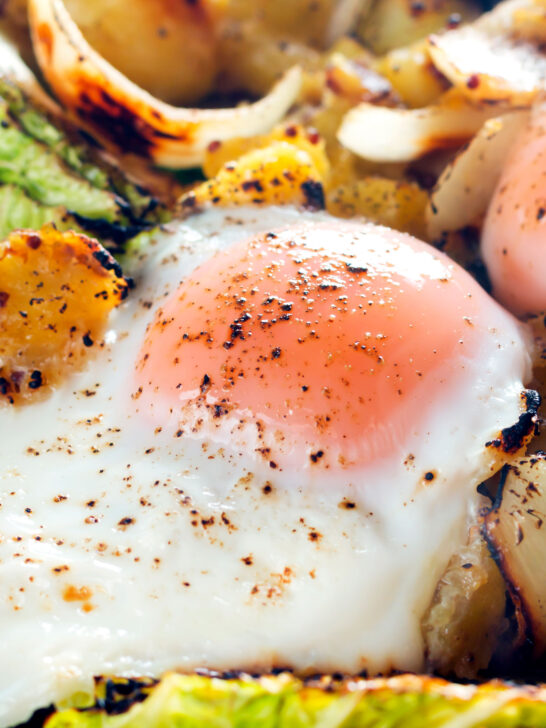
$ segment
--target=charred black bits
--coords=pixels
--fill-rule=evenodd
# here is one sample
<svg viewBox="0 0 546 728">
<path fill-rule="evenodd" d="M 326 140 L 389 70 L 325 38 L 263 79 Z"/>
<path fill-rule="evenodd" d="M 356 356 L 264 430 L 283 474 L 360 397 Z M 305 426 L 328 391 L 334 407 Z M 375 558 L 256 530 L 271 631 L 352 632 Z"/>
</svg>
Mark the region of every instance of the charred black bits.
<svg viewBox="0 0 546 728">
<path fill-rule="evenodd" d="M 414 0 L 410 6 L 410 12 L 412 17 L 418 17 L 424 13 L 426 9 L 425 3 L 420 0 Z"/>
<path fill-rule="evenodd" d="M 215 404 L 217 405 L 214 405 L 214 412 L 213 414 L 214 418 L 218 418 L 227 414 L 228 413 L 228 409 L 224 406 L 219 404 Z"/>
<path fill-rule="evenodd" d="M 270 461 L 269 463 L 269 467 L 272 469 L 276 469 L 278 467 L 276 463 L 274 461 Z"/>
<path fill-rule="evenodd" d="M 121 266 L 109 252 L 103 249 L 92 252 L 93 256 L 105 270 L 109 270 L 113 271 L 116 276 L 120 278 L 123 277 Z"/>
<path fill-rule="evenodd" d="M 539 207 L 537 211 L 536 219 L 538 221 L 542 219 L 546 213 L 546 209 L 542 207 Z"/>
<path fill-rule="evenodd" d="M 248 556 L 242 558 L 241 560 L 245 565 L 249 566 L 253 564 L 253 560 L 252 555 L 248 555 Z"/>
<path fill-rule="evenodd" d="M 321 183 L 313 180 L 309 180 L 302 183 L 301 188 L 306 200 L 306 207 L 313 210 L 317 210 L 324 209 L 325 205 L 324 191 Z"/>
<path fill-rule="evenodd" d="M 313 463 L 317 462 L 324 456 L 324 452 L 321 450 L 319 450 L 315 453 L 311 453 L 310 458 Z"/>
<path fill-rule="evenodd" d="M 247 180 L 242 183 L 241 186 L 244 191 L 254 190 L 258 192 L 263 192 L 263 187 L 262 183 L 258 180 Z"/>
<path fill-rule="evenodd" d="M 124 517 L 118 522 L 118 526 L 122 528 L 124 528 L 128 526 L 133 524 L 135 521 L 133 518 L 129 517 Z"/>
<path fill-rule="evenodd" d="M 473 565 L 472 563 L 468 562 L 462 565 L 463 570 L 464 569 L 471 569 Z"/>
<path fill-rule="evenodd" d="M 462 21 L 462 17 L 460 13 L 454 12 L 448 18 L 446 22 L 447 29 L 452 29 L 458 27 Z"/>
<path fill-rule="evenodd" d="M 280 358 L 282 352 L 280 347 L 276 347 L 272 350 L 271 355 L 273 359 L 277 359 Z"/>
<path fill-rule="evenodd" d="M 108 715 L 119 715 L 127 712 L 132 705 L 144 701 L 148 695 L 150 690 L 158 681 L 146 678 L 130 679 L 117 682 L 109 678 L 95 678 L 97 686 L 103 683 L 104 687 L 104 697 L 97 699 L 96 708 Z"/>
<path fill-rule="evenodd" d="M 429 471 L 427 472 L 426 472 L 424 476 L 424 480 L 430 482 L 434 480 L 435 476 L 435 475 L 433 472 Z"/>
<path fill-rule="evenodd" d="M 263 486 L 262 491 L 265 495 L 269 495 L 272 491 L 272 485 L 269 483 L 267 483 Z"/>
<path fill-rule="evenodd" d="M 93 346 L 94 342 L 90 335 L 90 332 L 87 332 L 82 338 L 83 343 L 85 347 L 89 347 L 88 348 Z"/>
<path fill-rule="evenodd" d="M 206 393 L 210 387 L 211 381 L 210 377 L 206 374 L 205 374 L 200 385 L 200 390 L 202 394 Z"/>
<path fill-rule="evenodd" d="M 43 385 L 42 373 L 38 370 L 34 370 L 30 376 L 30 380 L 28 384 L 29 388 L 34 390 L 39 388 Z"/>
<path fill-rule="evenodd" d="M 9 299 L 9 294 L 6 292 L 0 291 L 0 308 L 4 308 L 6 306 Z"/>
</svg>

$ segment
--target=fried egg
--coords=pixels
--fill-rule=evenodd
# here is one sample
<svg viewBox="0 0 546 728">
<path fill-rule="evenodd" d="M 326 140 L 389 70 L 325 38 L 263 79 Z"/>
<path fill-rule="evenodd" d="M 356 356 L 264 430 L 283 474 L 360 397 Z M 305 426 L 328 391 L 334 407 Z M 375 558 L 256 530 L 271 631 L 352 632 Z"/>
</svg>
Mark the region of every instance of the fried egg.
<svg viewBox="0 0 546 728">
<path fill-rule="evenodd" d="M 133 292 L 111 316 L 104 347 L 81 373 L 74 374 L 40 402 L 0 409 L 0 625 L 0 724 L 5 727 L 27 719 L 35 709 L 92 689 L 93 675 L 158 676 L 167 670 L 293 668 L 298 671 L 384 672 L 424 668 L 424 646 L 420 623 L 448 561 L 464 543 L 480 502 L 475 487 L 500 465 L 498 433 L 518 421 L 522 410 L 522 390 L 531 373 L 526 331 L 449 258 L 410 236 L 370 224 L 345 223 L 324 213 L 305 214 L 294 208 L 243 209 L 210 210 L 170 226 L 128 262 L 137 283 Z"/>
<path fill-rule="evenodd" d="M 526 129 L 521 132 L 510 154 L 488 210 L 483 229 L 482 252 L 493 286 L 494 295 L 502 304 L 519 315 L 539 314 L 546 311 L 546 287 L 544 283 L 546 275 L 546 186 L 544 174 L 546 152 L 545 119 L 545 107 L 541 106 L 536 109 Z"/>
</svg>

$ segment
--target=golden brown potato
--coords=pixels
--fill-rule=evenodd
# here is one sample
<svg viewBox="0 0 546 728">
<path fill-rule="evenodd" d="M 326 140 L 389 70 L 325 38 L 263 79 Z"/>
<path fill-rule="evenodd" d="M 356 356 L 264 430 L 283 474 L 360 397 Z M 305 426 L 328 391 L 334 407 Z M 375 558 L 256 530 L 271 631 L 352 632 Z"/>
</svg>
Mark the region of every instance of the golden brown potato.
<svg viewBox="0 0 546 728">
<path fill-rule="evenodd" d="M 425 210 L 428 200 L 428 194 L 414 183 L 392 180 L 379 177 L 367 177 L 351 184 L 334 189 L 327 194 L 327 210 L 335 215 L 346 218 L 361 216 L 380 224 L 423 238 L 425 230 Z"/>
<path fill-rule="evenodd" d="M 172 104 L 184 105 L 196 102 L 211 90 L 217 70 L 213 23 L 202 3 L 183 0 L 133 0 L 129 3 L 125 0 L 66 0 L 66 7 L 80 28 L 88 42 L 113 65 L 133 81 L 156 96 Z"/>
<path fill-rule="evenodd" d="M 267 147 L 250 150 L 235 161 L 226 163 L 211 180 L 203 183 L 181 199 L 182 209 L 191 210 L 211 205 L 226 206 L 253 204 L 259 205 L 292 204 L 299 205 L 312 209 L 321 209 L 324 205 L 323 181 L 327 168 L 326 156 L 322 155 L 319 148 L 315 154 L 308 149 L 304 139 L 298 144 L 298 135 L 294 133 L 294 144 L 287 140 L 272 141 Z"/>
<path fill-rule="evenodd" d="M 328 164 L 325 152 L 324 140 L 314 131 L 309 131 L 297 124 L 285 124 L 275 128 L 269 134 L 246 138 L 236 138 L 221 142 L 216 142 L 210 145 L 206 153 L 203 168 L 204 175 L 209 178 L 215 177 L 219 173 L 226 163 L 238 160 L 244 155 L 252 150 L 266 148 L 277 142 L 285 142 L 304 151 L 310 156 L 320 178 L 324 180 L 328 173 Z"/>
<path fill-rule="evenodd" d="M 218 78 L 218 85 L 221 90 L 227 91 L 234 90 L 246 92 L 257 97 L 264 95 L 278 78 L 281 73 L 297 64 L 307 71 L 312 71 L 321 65 L 321 53 L 297 40 L 278 36 L 262 23 L 251 19 L 238 24 L 225 25 L 218 37 L 218 48 L 220 72 Z"/>
<path fill-rule="evenodd" d="M 8 240 L 0 243 L 0 399 L 6 399 L 12 403 L 31 398 L 59 380 L 64 374 L 80 365 L 93 346 L 98 346 L 110 311 L 125 297 L 129 287 L 113 257 L 96 242 L 73 232 L 60 233 L 52 226 L 46 226 L 40 232 L 18 231 L 11 234 Z"/>
</svg>

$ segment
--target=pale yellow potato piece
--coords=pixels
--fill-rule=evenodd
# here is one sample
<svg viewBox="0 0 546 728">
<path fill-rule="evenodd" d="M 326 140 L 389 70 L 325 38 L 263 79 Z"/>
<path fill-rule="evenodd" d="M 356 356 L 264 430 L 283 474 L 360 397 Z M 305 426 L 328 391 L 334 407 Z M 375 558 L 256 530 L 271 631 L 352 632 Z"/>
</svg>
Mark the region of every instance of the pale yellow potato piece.
<svg viewBox="0 0 546 728">
<path fill-rule="evenodd" d="M 498 568 L 490 554 L 480 531 L 480 526 L 476 525 L 470 531 L 468 544 L 458 553 L 453 556 L 437 587 L 432 604 L 422 622 L 429 669 L 445 675 L 455 674 L 458 678 L 475 678 L 478 671 L 487 668 L 492 656 L 502 637 L 509 643 L 508 622 L 505 618 L 506 600 L 506 585 Z"/>
<path fill-rule="evenodd" d="M 426 37 L 430 33 L 437 31 L 446 26 L 451 17 L 467 21 L 476 17 L 479 13 L 478 5 L 468 0 L 416 0 L 377 0 L 370 13 L 362 17 L 358 29 L 358 35 L 376 54 L 383 54 L 395 48 L 401 47 Z"/>
<path fill-rule="evenodd" d="M 213 24 L 202 4 L 171 0 L 112 0 L 66 0 L 66 7 L 92 47 L 130 79 L 162 100 L 179 105 L 196 102 L 212 89 L 217 70 L 216 47 Z"/>
<path fill-rule="evenodd" d="M 449 86 L 449 82 L 439 74 L 433 64 L 425 41 L 419 41 L 410 45 L 394 49 L 385 55 L 378 58 L 373 62 L 372 67 L 386 78 L 404 103 L 411 108 L 424 107 L 436 101 Z"/>
<path fill-rule="evenodd" d="M 260 20 L 267 30 L 277 35 L 292 39 L 321 48 L 328 47 L 339 37 L 352 29 L 358 17 L 370 3 L 369 0 L 298 0 L 210 0 L 218 10 L 219 14 L 231 20 L 244 20 L 253 19 Z"/>
<path fill-rule="evenodd" d="M 323 56 L 315 49 L 296 39 L 277 35 L 260 21 L 251 19 L 240 23 L 223 25 L 218 37 L 219 76 L 217 81 L 219 88 L 225 91 L 243 91 L 256 96 L 260 96 L 266 93 L 282 72 L 296 65 L 309 72 L 320 68 Z"/>
</svg>

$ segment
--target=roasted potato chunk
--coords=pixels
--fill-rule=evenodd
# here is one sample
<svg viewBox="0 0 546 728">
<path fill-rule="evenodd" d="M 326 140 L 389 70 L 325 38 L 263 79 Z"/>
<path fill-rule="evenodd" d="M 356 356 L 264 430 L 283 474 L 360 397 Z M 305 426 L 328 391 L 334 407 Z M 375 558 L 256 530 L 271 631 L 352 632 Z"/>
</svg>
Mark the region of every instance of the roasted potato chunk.
<svg viewBox="0 0 546 728">
<path fill-rule="evenodd" d="M 428 194 L 414 183 L 372 176 L 359 180 L 354 183 L 336 188 L 327 194 L 327 210 L 336 216 L 348 218 L 356 216 L 362 216 L 372 221 L 423 238 L 425 233 L 425 210 L 428 200 Z"/>
<path fill-rule="evenodd" d="M 245 20 L 252 19 L 260 21 L 267 30 L 320 48 L 326 47 L 351 28 L 352 23 L 359 13 L 368 3 L 364 0 L 349 3 L 345 0 L 315 0 L 311 2 L 307 0 L 238 0 L 210 0 L 226 18 L 233 20 Z"/>
<path fill-rule="evenodd" d="M 323 185 L 328 173 L 328 163 L 321 141 L 312 142 L 299 127 L 293 126 L 273 133 L 264 139 L 257 138 L 252 142 L 243 139 L 239 145 L 235 140 L 227 144 L 225 149 L 219 146 L 211 151 L 204 169 L 215 170 L 218 160 L 211 159 L 217 152 L 220 158 L 230 156 L 237 161 L 227 161 L 216 172 L 214 177 L 199 186 L 182 198 L 182 206 L 185 210 L 210 205 L 225 206 L 251 204 L 294 204 L 316 209 L 324 207 Z M 236 158 L 249 143 L 259 146 Z"/>
<path fill-rule="evenodd" d="M 449 83 L 436 69 L 433 64 L 425 41 L 419 41 L 408 46 L 397 48 L 378 58 L 373 62 L 372 67 L 389 81 L 393 89 L 405 104 L 412 108 L 417 108 L 427 106 L 437 101 L 441 94 L 449 88 Z"/>
<path fill-rule="evenodd" d="M 131 4 L 123 0 L 66 0 L 65 5 L 90 45 L 115 67 L 140 86 L 167 102 L 181 105 L 197 101 L 211 89 L 217 71 L 216 48 L 213 25 L 202 3 L 166 0 L 132 0 Z"/>
<path fill-rule="evenodd" d="M 122 276 L 119 265 L 99 243 L 73 232 L 62 233 L 50 224 L 38 232 L 18 230 L 0 245 L 0 400 L 17 403 L 34 398 L 38 393 L 59 382 L 63 376 L 81 365 L 92 346 L 101 346 L 101 338 L 109 313 L 127 295 L 128 283 Z"/>
</svg>

